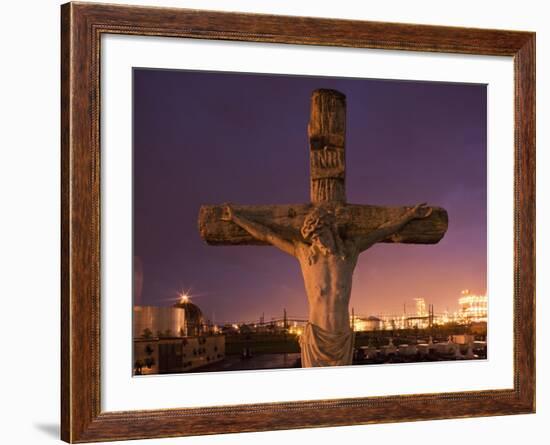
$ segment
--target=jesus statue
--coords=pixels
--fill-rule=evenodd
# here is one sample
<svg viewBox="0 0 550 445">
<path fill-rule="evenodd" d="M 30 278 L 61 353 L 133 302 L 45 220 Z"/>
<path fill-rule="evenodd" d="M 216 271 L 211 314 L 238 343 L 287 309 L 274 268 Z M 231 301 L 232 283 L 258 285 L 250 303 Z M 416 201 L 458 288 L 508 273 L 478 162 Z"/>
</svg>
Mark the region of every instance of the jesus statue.
<svg viewBox="0 0 550 445">
<path fill-rule="evenodd" d="M 320 367 L 352 364 L 354 336 L 351 326 L 348 306 L 351 294 L 352 277 L 359 255 L 373 245 L 395 235 L 412 220 L 428 218 L 432 213 L 432 209 L 424 203 L 409 208 L 397 219 L 387 221 L 370 231 L 354 236 L 346 236 L 344 230 L 339 230 L 336 216 L 338 205 L 315 205 L 307 214 L 299 232 L 292 236 L 284 235 L 238 212 L 230 204 L 225 204 L 221 220 L 235 223 L 258 241 L 269 244 L 296 258 L 300 264 L 309 306 L 308 322 L 300 339 L 302 367 Z"/>
<path fill-rule="evenodd" d="M 390 207 L 347 203 L 345 192 L 346 166 L 345 162 L 346 98 L 340 91 L 319 89 L 312 92 L 310 120 L 308 126 L 310 161 L 310 203 L 286 205 L 202 205 L 199 211 L 198 226 L 200 236 L 210 245 L 272 245 L 297 259 L 302 271 L 309 308 L 308 322 L 300 339 L 302 367 L 350 365 L 353 357 L 354 335 L 350 325 L 349 308 L 353 274 L 359 255 L 376 243 L 436 244 L 441 240 L 448 228 L 448 216 L 445 209 L 423 203 L 415 206 Z"/>
</svg>

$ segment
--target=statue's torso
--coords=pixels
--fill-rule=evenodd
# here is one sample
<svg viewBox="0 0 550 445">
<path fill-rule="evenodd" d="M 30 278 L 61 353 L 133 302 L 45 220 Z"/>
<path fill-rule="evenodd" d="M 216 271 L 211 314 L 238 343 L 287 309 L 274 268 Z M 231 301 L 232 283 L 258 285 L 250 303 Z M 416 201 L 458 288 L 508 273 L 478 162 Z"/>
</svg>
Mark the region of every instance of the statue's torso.
<svg viewBox="0 0 550 445">
<path fill-rule="evenodd" d="M 342 256 L 317 254 L 315 260 L 310 265 L 310 245 L 300 244 L 296 249 L 296 256 L 300 263 L 309 305 L 309 321 L 314 324 L 328 331 L 337 332 L 343 332 L 349 330 L 349 311 L 348 307 L 351 291 L 353 272 L 357 262 L 358 252 L 351 246 L 346 246 L 344 258 Z"/>
</svg>

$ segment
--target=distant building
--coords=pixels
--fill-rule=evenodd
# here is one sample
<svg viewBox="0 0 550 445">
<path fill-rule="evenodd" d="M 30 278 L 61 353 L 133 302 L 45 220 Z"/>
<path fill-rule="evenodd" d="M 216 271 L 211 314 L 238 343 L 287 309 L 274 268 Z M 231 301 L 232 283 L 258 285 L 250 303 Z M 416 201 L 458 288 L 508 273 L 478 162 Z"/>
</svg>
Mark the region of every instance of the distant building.
<svg viewBox="0 0 550 445">
<path fill-rule="evenodd" d="M 374 331 L 383 329 L 383 321 L 379 318 L 373 315 L 366 317 L 353 317 L 351 321 L 353 326 L 353 330 L 357 332 L 366 331 Z"/>
<path fill-rule="evenodd" d="M 206 336 L 153 338 L 134 338 L 134 361 L 133 365 L 134 375 L 141 375 L 185 372 L 225 359 L 225 337 L 221 335 L 210 335 Z"/>
<path fill-rule="evenodd" d="M 458 301 L 459 303 L 459 317 L 466 322 L 487 322 L 488 308 L 488 300 L 486 295 L 478 295 L 472 294 L 468 289 L 461 291 L 461 296 Z"/>
<path fill-rule="evenodd" d="M 184 295 L 173 307 L 139 306 L 134 306 L 133 311 L 134 316 L 133 323 L 134 350 L 133 367 L 135 375 L 183 372 L 225 359 L 225 335 L 207 332 L 201 310 Z"/>
<path fill-rule="evenodd" d="M 414 299 L 416 306 L 416 316 L 419 317 L 423 317 L 428 315 L 427 311 L 426 310 L 426 306 L 425 299 L 423 298 L 414 298 Z"/>
<path fill-rule="evenodd" d="M 367 317 L 364 321 L 365 325 L 365 330 L 369 331 L 373 331 L 382 329 L 383 325 L 383 323 L 381 319 L 375 316 L 372 316 L 372 315 Z"/>
</svg>

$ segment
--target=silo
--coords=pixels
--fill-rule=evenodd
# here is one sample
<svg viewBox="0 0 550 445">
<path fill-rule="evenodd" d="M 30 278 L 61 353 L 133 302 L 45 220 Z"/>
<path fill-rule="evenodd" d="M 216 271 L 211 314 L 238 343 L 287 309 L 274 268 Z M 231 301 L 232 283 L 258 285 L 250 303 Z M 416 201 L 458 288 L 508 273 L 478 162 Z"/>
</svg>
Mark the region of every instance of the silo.
<svg viewBox="0 0 550 445">
<path fill-rule="evenodd" d="M 180 336 L 186 329 L 185 311 L 183 308 L 169 307 L 143 306 L 134 306 L 133 315 L 133 326 L 134 338 L 143 337 L 148 329 L 153 337 L 163 336 L 167 337 L 174 336 Z"/>
</svg>

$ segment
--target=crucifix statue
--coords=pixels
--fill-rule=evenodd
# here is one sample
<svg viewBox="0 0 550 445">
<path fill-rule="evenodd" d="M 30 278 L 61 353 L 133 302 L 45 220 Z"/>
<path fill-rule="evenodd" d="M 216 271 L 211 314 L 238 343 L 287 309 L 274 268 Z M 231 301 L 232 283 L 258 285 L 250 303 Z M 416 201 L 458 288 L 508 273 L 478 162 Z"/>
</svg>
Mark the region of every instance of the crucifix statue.
<svg viewBox="0 0 550 445">
<path fill-rule="evenodd" d="M 444 236 L 449 221 L 445 209 L 418 204 L 414 206 L 394 207 L 348 204 L 345 195 L 345 140 L 346 98 L 341 92 L 321 89 L 312 93 L 310 119 L 308 129 L 310 156 L 310 190 L 311 204 L 246 206 L 236 205 L 201 206 L 199 217 L 199 230 L 202 238 L 210 245 L 271 245 L 298 259 L 303 277 L 309 308 L 308 322 L 300 339 L 302 367 L 352 365 L 354 336 L 350 323 L 349 308 L 353 272 L 360 254 L 378 242 L 397 243 L 435 244 Z"/>
</svg>

